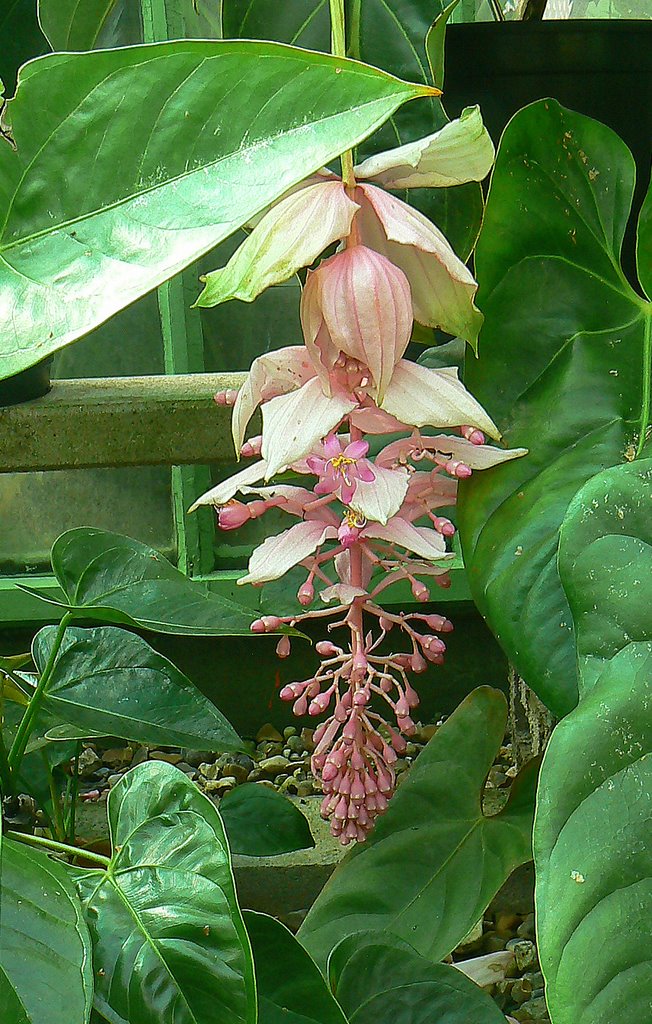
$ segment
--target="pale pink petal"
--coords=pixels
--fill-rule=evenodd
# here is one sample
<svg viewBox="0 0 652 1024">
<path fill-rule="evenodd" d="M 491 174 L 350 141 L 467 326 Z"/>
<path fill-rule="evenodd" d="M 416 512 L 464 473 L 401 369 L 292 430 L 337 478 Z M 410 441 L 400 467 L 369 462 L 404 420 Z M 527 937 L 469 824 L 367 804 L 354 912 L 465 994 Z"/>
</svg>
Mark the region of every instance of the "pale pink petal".
<svg viewBox="0 0 652 1024">
<path fill-rule="evenodd" d="M 357 479 L 355 490 L 350 506 L 368 520 L 386 524 L 398 511 L 402 504 L 408 489 L 409 473 L 404 469 L 387 469 L 374 464 L 375 480 L 367 482 Z"/>
<path fill-rule="evenodd" d="M 396 367 L 382 406 L 388 412 L 404 423 L 420 427 L 427 425 L 442 427 L 460 426 L 467 423 L 479 428 L 492 437 L 499 439 L 500 435 L 498 429 L 479 403 L 474 399 L 450 369 L 440 370 L 427 368 L 407 360 L 401 360 Z"/>
<path fill-rule="evenodd" d="M 188 511 L 189 513 L 204 505 L 211 505 L 220 506 L 226 504 L 239 491 L 247 492 L 248 486 L 263 480 L 267 469 L 267 464 L 263 459 L 253 464 L 248 465 L 242 470 L 223 481 L 208 491 L 195 501 Z"/>
<path fill-rule="evenodd" d="M 336 554 L 334 561 L 335 569 L 338 577 L 341 582 L 351 585 L 351 571 L 350 552 L 346 550 Z M 371 579 L 372 573 L 372 566 L 369 560 L 365 558 L 362 564 L 362 575 L 360 580 L 362 587 L 367 588 Z"/>
<path fill-rule="evenodd" d="M 279 506 L 282 510 L 303 519 L 316 520 L 337 527 L 341 518 L 327 505 L 320 505 L 313 509 L 306 508 L 315 501 L 314 492 L 302 487 L 286 484 L 277 484 L 263 487 L 242 487 L 240 492 L 244 495 L 255 495 L 265 499 L 281 496 L 285 499 L 283 504 Z"/>
<path fill-rule="evenodd" d="M 403 462 L 413 450 L 425 449 L 451 455 L 471 468 L 480 470 L 490 468 L 501 463 L 522 457 L 528 453 L 526 448 L 508 449 L 500 449 L 485 445 L 475 445 L 461 437 L 444 435 L 428 436 L 420 435 L 419 444 L 415 444 L 410 438 L 400 439 L 388 445 L 376 456 L 375 466 L 392 466 L 396 461 Z"/>
<path fill-rule="evenodd" d="M 404 273 L 383 255 L 364 245 L 354 245 L 323 261 L 315 272 L 309 276 L 302 298 L 301 316 L 306 344 L 314 360 L 319 359 L 322 374 L 331 371 L 341 351 L 368 368 L 380 396 L 384 394 L 395 364 L 405 351 L 410 338 L 412 326 L 412 305 L 409 285 Z"/>
<path fill-rule="evenodd" d="M 446 551 L 444 538 L 433 529 L 426 527 L 416 527 L 399 516 L 395 516 L 386 525 L 376 524 L 367 525 L 364 531 L 365 538 L 378 538 L 398 545 L 422 558 L 435 559 L 439 561 L 446 560 L 451 560 L 455 557 L 453 553 Z"/>
<path fill-rule="evenodd" d="M 303 521 L 280 534 L 264 541 L 252 554 L 249 562 L 247 575 L 238 579 L 238 584 L 267 582 L 281 577 L 290 569 L 312 554 L 327 539 L 335 537 L 337 532 L 335 528 L 318 521 Z"/>
<path fill-rule="evenodd" d="M 340 178 L 327 168 L 323 168 L 313 174 L 308 176 L 285 192 L 276 200 L 246 222 L 245 228 L 250 231 L 254 229 L 257 225 L 269 212 L 276 204 L 281 202 L 290 196 L 312 185 L 322 183 Z"/>
<path fill-rule="evenodd" d="M 262 455 L 268 461 L 266 480 L 306 456 L 320 440 L 336 427 L 339 423 L 357 404 L 356 400 L 338 392 L 331 397 L 324 394 L 318 378 L 314 377 L 298 390 L 272 399 L 263 406 L 263 432 Z"/>
<path fill-rule="evenodd" d="M 315 372 L 304 346 L 289 346 L 266 354 L 255 359 L 247 377 L 236 398 L 232 416 L 232 431 L 236 452 L 239 453 L 244 440 L 246 428 L 260 402 L 296 389 L 314 376 Z"/>
<path fill-rule="evenodd" d="M 483 124 L 479 106 L 465 108 L 460 117 L 448 123 L 434 134 L 388 151 L 373 155 L 354 168 L 356 177 L 371 180 L 387 189 L 397 189 L 423 187 L 448 187 L 471 181 L 482 181 L 490 171 L 495 155 L 492 141 Z"/>
<path fill-rule="evenodd" d="M 363 242 L 383 254 L 404 271 L 410 284 L 415 319 L 426 326 L 439 327 L 448 333 L 465 339 L 475 345 L 483 317 L 474 304 L 477 285 L 469 270 L 455 254 L 445 237 L 432 223 L 417 210 L 376 186 L 361 184 L 356 191 L 356 199 L 361 207 L 356 219 Z"/>
<path fill-rule="evenodd" d="M 310 265 L 328 246 L 350 234 L 352 219 L 358 207 L 349 197 L 341 181 L 335 180 L 310 185 L 288 196 L 273 206 L 239 247 L 225 266 L 202 277 L 205 286 L 195 305 L 209 308 L 232 298 L 251 303 L 262 291 L 291 277 L 301 268 Z"/>
<path fill-rule="evenodd" d="M 384 434 L 397 432 L 405 429 L 405 424 L 381 409 L 374 406 L 361 407 L 351 414 L 350 421 L 351 425 L 357 427 L 365 433 L 370 434 Z"/>
<path fill-rule="evenodd" d="M 339 583 L 323 589 L 320 593 L 320 599 L 325 603 L 331 603 L 336 600 L 338 604 L 346 605 L 350 605 L 353 601 L 355 597 L 360 597 L 365 596 L 366 591 L 344 583 Z"/>
</svg>

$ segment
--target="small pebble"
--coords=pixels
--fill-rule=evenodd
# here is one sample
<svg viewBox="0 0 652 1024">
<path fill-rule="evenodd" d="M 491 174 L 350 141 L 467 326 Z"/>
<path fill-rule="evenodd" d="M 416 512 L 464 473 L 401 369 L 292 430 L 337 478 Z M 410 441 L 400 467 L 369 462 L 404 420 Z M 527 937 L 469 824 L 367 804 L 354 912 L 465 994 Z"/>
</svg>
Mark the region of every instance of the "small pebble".
<svg viewBox="0 0 652 1024">
<path fill-rule="evenodd" d="M 199 766 L 199 772 L 202 777 L 209 780 L 215 780 L 217 777 L 219 769 L 216 763 L 201 763 Z"/>
<path fill-rule="evenodd" d="M 161 761 L 173 765 L 177 765 L 182 759 L 182 755 L 179 753 L 172 753 L 159 750 L 152 750 L 149 756 L 150 760 Z"/>
<path fill-rule="evenodd" d="M 530 913 L 525 918 L 521 924 L 517 928 L 516 933 L 518 937 L 534 941 L 536 932 L 535 929 L 535 917 L 534 913 Z"/>
<path fill-rule="evenodd" d="M 538 961 L 536 948 L 533 942 L 525 939 L 516 938 L 511 940 L 506 943 L 506 948 L 514 952 L 517 966 L 519 971 L 526 972 L 532 969 L 538 969 Z"/>
<path fill-rule="evenodd" d="M 102 762 L 106 765 L 113 767 L 118 767 L 125 766 L 131 763 L 133 757 L 134 751 L 131 745 L 119 748 L 110 748 L 102 753 Z"/>
<path fill-rule="evenodd" d="M 118 782 L 120 782 L 123 777 L 123 775 L 115 773 L 108 776 L 108 780 L 107 780 L 109 788 L 113 788 Z"/>
<path fill-rule="evenodd" d="M 296 727 L 292 726 L 286 726 L 283 731 L 283 738 L 288 741 L 291 737 L 295 737 L 297 735 L 297 731 Z"/>
<path fill-rule="evenodd" d="M 283 737 L 279 731 L 270 723 L 267 723 L 261 727 L 256 734 L 256 742 L 260 744 L 264 741 L 270 741 L 282 743 Z"/>
<path fill-rule="evenodd" d="M 287 769 L 289 765 L 289 762 L 287 758 L 281 755 L 276 755 L 259 761 L 258 769 L 267 775 L 273 776 Z"/>
<path fill-rule="evenodd" d="M 87 778 L 93 774 L 102 764 L 102 760 L 92 748 L 85 748 L 80 754 L 78 762 L 78 775 L 83 778 Z"/>
</svg>

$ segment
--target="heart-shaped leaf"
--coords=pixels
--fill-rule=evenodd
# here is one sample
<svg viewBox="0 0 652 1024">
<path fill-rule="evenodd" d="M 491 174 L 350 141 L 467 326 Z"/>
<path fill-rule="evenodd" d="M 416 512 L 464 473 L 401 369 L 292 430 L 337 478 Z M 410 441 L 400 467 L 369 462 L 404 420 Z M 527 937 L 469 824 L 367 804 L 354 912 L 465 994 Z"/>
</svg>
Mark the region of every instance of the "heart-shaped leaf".
<svg viewBox="0 0 652 1024">
<path fill-rule="evenodd" d="M 336 996 L 352 1024 L 451 1024 L 504 1024 L 505 1018 L 489 995 L 452 966 L 433 963 L 416 952 L 396 943 L 388 936 L 378 936 L 375 940 L 367 937 L 344 964 L 337 979 Z"/>
<path fill-rule="evenodd" d="M 556 565 L 560 525 L 572 497 L 589 477 L 639 451 L 650 420 L 650 381 L 652 358 L 652 308 L 626 282 L 618 259 L 634 187 L 634 160 L 624 144 L 609 128 L 546 99 L 523 109 L 509 123 L 501 142 L 476 259 L 480 287 L 478 303 L 485 316 L 479 359 L 467 362 L 465 383 L 502 429 L 507 445 L 528 447 L 530 456 L 475 477 L 461 487 L 458 516 L 470 586 L 477 604 L 517 670 L 558 717 L 568 712 L 577 701 L 577 677 L 571 616 Z M 650 285 L 652 193 L 642 214 L 639 248 L 640 279 Z"/>
<path fill-rule="evenodd" d="M 137 635 L 110 626 L 85 629 L 71 627 L 67 629 L 50 678 L 43 704 L 44 708 L 77 728 L 70 733 L 64 727 L 57 730 L 57 739 L 95 733 L 120 737 L 153 746 L 175 746 L 215 750 L 232 750 L 241 748 L 241 741 L 227 720 L 184 674 Z M 46 626 L 34 637 L 33 659 L 42 672 L 51 653 L 58 627 Z"/>
<path fill-rule="evenodd" d="M 434 19 L 442 16 L 445 6 L 442 0 L 367 0 L 362 4 L 355 0 L 346 0 L 345 6 L 348 31 L 348 52 L 350 56 L 387 70 L 401 78 L 428 85 L 432 84 L 425 40 Z M 284 0 L 281 12 L 277 0 L 223 0 L 224 35 L 229 37 L 268 38 L 324 51 L 330 49 L 330 28 L 327 0 Z M 479 231 L 483 206 L 482 193 L 478 184 L 470 183 L 451 188 L 415 189 L 401 193 L 401 198 L 408 200 L 437 224 L 447 237 L 460 258 L 466 259 L 472 250 Z M 370 143 L 360 148 L 360 159 L 431 134 L 446 123 L 448 119 L 438 99 L 403 109 L 394 114 Z M 443 32 L 433 43 L 443 65 Z"/>
<path fill-rule="evenodd" d="M 0 1018 L 4 1024 L 70 1024 L 73 1020 L 82 1024 L 89 1020 L 93 995 L 93 972 L 91 962 L 91 942 L 77 894 L 64 866 L 22 843 L 0 838 Z"/>
<path fill-rule="evenodd" d="M 0 145 L 0 257 L 0 307 L 2 376 L 15 374 L 69 344 L 198 258 L 298 181 L 374 130 L 403 102 L 429 93 L 423 86 L 404 83 L 383 72 L 359 64 L 270 43 L 181 41 L 73 54 L 53 54 L 22 67 L 19 87 L 5 114 L 17 147 Z M 74 174 L 70 174 L 70 153 L 74 153 Z"/>
<path fill-rule="evenodd" d="M 63 534 L 54 543 L 51 554 L 53 571 L 67 599 L 67 603 L 46 600 L 74 610 L 82 617 L 141 627 L 160 633 L 204 636 L 249 634 L 252 615 L 249 610 L 208 590 L 203 584 L 192 581 L 177 569 L 161 554 L 147 545 L 128 537 L 90 528 L 79 528 Z M 39 592 L 25 587 L 30 592 L 41 598 Z"/>
<path fill-rule="evenodd" d="M 256 999 L 251 950 L 236 899 L 227 841 L 219 816 L 213 804 L 178 770 L 164 762 L 145 762 L 126 774 L 108 795 L 108 813 L 113 853 L 109 870 L 84 871 L 77 878 L 93 942 L 96 969 L 95 1006 L 113 1024 L 256 1024 Z"/>
<path fill-rule="evenodd" d="M 652 915 L 652 853 L 649 842 L 652 813 L 652 717 L 650 713 L 652 666 L 652 516 L 652 459 L 608 469 L 588 482 L 571 502 L 560 533 L 559 570 L 575 623 L 581 685 L 579 706 L 556 727 L 547 748 L 540 778 L 534 845 L 537 874 L 536 895 L 540 959 L 547 986 L 547 997 L 553 1024 L 612 1024 L 625 1008 L 633 1020 L 646 1020 L 652 1005 L 652 973 L 649 955 L 649 926 Z"/>
<path fill-rule="evenodd" d="M 301 941 L 322 966 L 331 950 L 348 933 L 367 930 L 385 931 L 408 942 L 418 952 L 436 962 L 455 948 L 481 916 L 492 897 L 516 867 L 531 858 L 531 832 L 537 764 L 531 763 L 516 781 L 505 809 L 490 818 L 482 812 L 482 796 L 487 773 L 504 738 L 507 710 L 503 693 L 483 686 L 468 696 L 425 747 L 365 844 L 357 846 L 334 873 L 298 931 Z"/>
<path fill-rule="evenodd" d="M 315 963 L 287 928 L 272 917 L 247 910 L 244 917 L 253 952 L 259 1003 L 259 1024 L 346 1024 L 346 1019 Z"/>
<path fill-rule="evenodd" d="M 257 857 L 274 856 L 302 849 L 314 847 L 315 843 L 307 820 L 296 805 L 277 791 L 265 786 L 250 783 L 239 786 L 225 795 L 220 804 L 220 812 L 232 852 Z"/>
</svg>

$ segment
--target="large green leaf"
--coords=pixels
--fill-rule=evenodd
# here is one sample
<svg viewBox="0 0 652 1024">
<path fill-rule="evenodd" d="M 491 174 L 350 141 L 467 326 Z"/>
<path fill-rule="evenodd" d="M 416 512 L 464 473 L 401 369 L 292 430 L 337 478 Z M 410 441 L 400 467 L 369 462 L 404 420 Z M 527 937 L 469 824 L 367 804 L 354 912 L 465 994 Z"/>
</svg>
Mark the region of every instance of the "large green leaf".
<svg viewBox="0 0 652 1024">
<path fill-rule="evenodd" d="M 553 1024 L 612 1024 L 624 1011 L 634 1020 L 649 1020 L 652 1003 L 652 966 L 649 955 L 652 912 L 652 849 L 649 841 L 652 816 L 652 618 L 652 459 L 608 469 L 588 482 L 571 502 L 560 533 L 559 572 L 571 606 L 576 630 L 581 687 L 579 706 L 556 728 L 549 743 L 542 768 L 535 825 L 536 893 L 540 956 Z"/>
<path fill-rule="evenodd" d="M 91 962 L 91 940 L 75 889 L 63 866 L 40 852 L 8 839 L 0 839 L 0 1020 L 5 1024 L 69 1024 L 73 1021 L 83 1024 L 89 1020 L 93 995 L 93 972 Z"/>
<path fill-rule="evenodd" d="M 458 519 L 471 589 L 477 604 L 517 670 L 558 717 L 568 712 L 578 699 L 572 620 L 556 566 L 559 530 L 570 500 L 587 478 L 631 455 L 650 420 L 650 380 L 652 353 L 652 308 L 626 283 L 618 258 L 634 190 L 634 158 L 611 129 L 546 99 L 521 110 L 508 125 L 501 142 L 476 259 L 480 307 L 485 317 L 478 360 L 467 361 L 465 383 L 498 423 L 508 445 L 528 447 L 529 456 L 475 477 L 461 487 Z M 639 253 L 642 280 L 649 278 L 652 246 L 649 218 L 652 201 L 648 196 Z"/>
<path fill-rule="evenodd" d="M 432 85 L 425 40 L 434 19 L 444 11 L 445 4 L 440 0 L 346 0 L 349 55 L 387 70 L 401 78 Z M 268 38 L 326 51 L 331 47 L 327 0 L 284 0 L 281 12 L 277 0 L 223 0 L 223 24 L 225 36 Z M 452 188 L 417 189 L 402 193 L 401 197 L 414 205 L 439 226 L 463 260 L 469 256 L 478 234 L 483 210 L 482 196 L 479 184 L 472 183 Z M 431 100 L 396 112 L 360 152 L 361 158 L 429 135 L 448 120 L 440 102 Z M 443 33 L 439 40 L 439 48 L 443 49 Z"/>
<path fill-rule="evenodd" d="M 322 975 L 314 962 L 288 929 L 273 917 L 245 910 L 244 916 L 253 952 L 259 1000 L 259 1024 L 346 1024 L 346 1019 L 338 1004 L 330 992 Z"/>
<path fill-rule="evenodd" d="M 331 950 L 346 935 L 356 931 L 382 930 L 407 941 L 416 951 L 436 962 L 455 948 L 481 916 L 488 903 L 513 870 L 531 857 L 531 834 L 536 766 L 533 762 L 514 785 L 508 804 L 499 814 L 489 817 L 482 812 L 482 794 L 486 777 L 504 736 L 507 714 L 506 701 L 501 692 L 482 686 L 467 697 L 426 746 L 365 844 L 357 846 L 335 872 L 307 916 L 299 932 L 299 938 L 322 966 Z"/>
<path fill-rule="evenodd" d="M 89 735 L 93 732 L 120 737 L 153 746 L 180 746 L 198 749 L 231 750 L 241 748 L 241 741 L 229 723 L 213 704 L 172 663 L 152 649 L 141 637 L 111 626 L 90 629 L 68 628 L 54 666 L 43 705 L 45 709 Z M 47 663 L 57 631 L 55 626 L 46 626 L 34 637 L 33 658 L 41 672 Z M 65 730 L 58 729 L 58 738 L 63 738 Z"/>
<path fill-rule="evenodd" d="M 157 632 L 181 635 L 229 635 L 250 633 L 251 612 L 232 601 L 210 592 L 204 585 L 190 580 L 157 551 L 145 544 L 128 537 L 90 528 L 79 528 L 63 534 L 54 542 L 51 555 L 53 571 L 67 599 L 66 603 L 51 601 L 79 612 L 79 617 L 96 619 L 145 628 Z"/>
<path fill-rule="evenodd" d="M 85 871 L 77 877 L 93 942 L 96 968 L 95 1005 L 111 1024 L 252 1024 L 256 1021 L 256 995 L 250 946 L 236 899 L 227 841 L 217 810 L 178 769 L 162 762 L 145 762 L 125 775 L 109 794 L 108 813 L 113 853 L 108 871 Z"/>
<path fill-rule="evenodd" d="M 54 50 L 69 51 L 130 45 L 144 42 L 144 37 L 140 3 L 133 0 L 81 0 L 39 0 L 39 21 Z M 221 35 L 220 13 L 218 0 L 149 0 L 146 6 L 150 19 L 158 6 L 158 21 L 164 8 L 167 22 L 165 38 L 219 39 Z"/>
<path fill-rule="evenodd" d="M 274 856 L 315 846 L 308 822 L 297 806 L 277 791 L 265 786 L 250 783 L 239 786 L 227 794 L 220 803 L 220 811 L 231 849 L 235 853 L 253 856 Z"/>
<path fill-rule="evenodd" d="M 16 96 L 7 106 L 7 116 L 17 147 L 0 145 L 0 307 L 2 375 L 12 375 L 67 345 L 168 278 L 221 241 L 297 181 L 370 133 L 405 101 L 427 94 L 423 86 L 406 84 L 374 68 L 271 43 L 183 41 L 75 54 L 54 54 L 23 66 Z"/>
<path fill-rule="evenodd" d="M 442 964 L 434 964 L 414 951 L 397 944 L 389 937 L 378 936 L 363 943 L 345 963 L 337 979 L 336 996 L 352 1024 L 460 1024 L 504 1024 L 505 1018 L 489 995 L 453 967 Z"/>
</svg>

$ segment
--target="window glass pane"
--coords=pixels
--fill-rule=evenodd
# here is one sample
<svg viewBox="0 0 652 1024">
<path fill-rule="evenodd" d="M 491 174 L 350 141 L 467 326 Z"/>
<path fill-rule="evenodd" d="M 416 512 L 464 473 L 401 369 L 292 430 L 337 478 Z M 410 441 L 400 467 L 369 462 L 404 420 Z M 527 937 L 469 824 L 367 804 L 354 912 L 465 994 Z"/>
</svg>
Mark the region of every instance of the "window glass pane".
<svg viewBox="0 0 652 1024">
<path fill-rule="evenodd" d="M 0 536 L 0 572 L 6 574 L 48 571 L 50 545 L 61 532 L 79 526 L 91 526 L 121 532 L 151 544 L 173 559 L 177 556 L 172 510 L 171 475 L 169 467 L 131 467 L 0 474 L 0 504 L 4 528 Z M 164 372 L 164 358 L 156 293 L 152 293 L 118 314 L 88 336 L 56 354 L 52 378 L 102 377 L 159 374 Z"/>
</svg>

